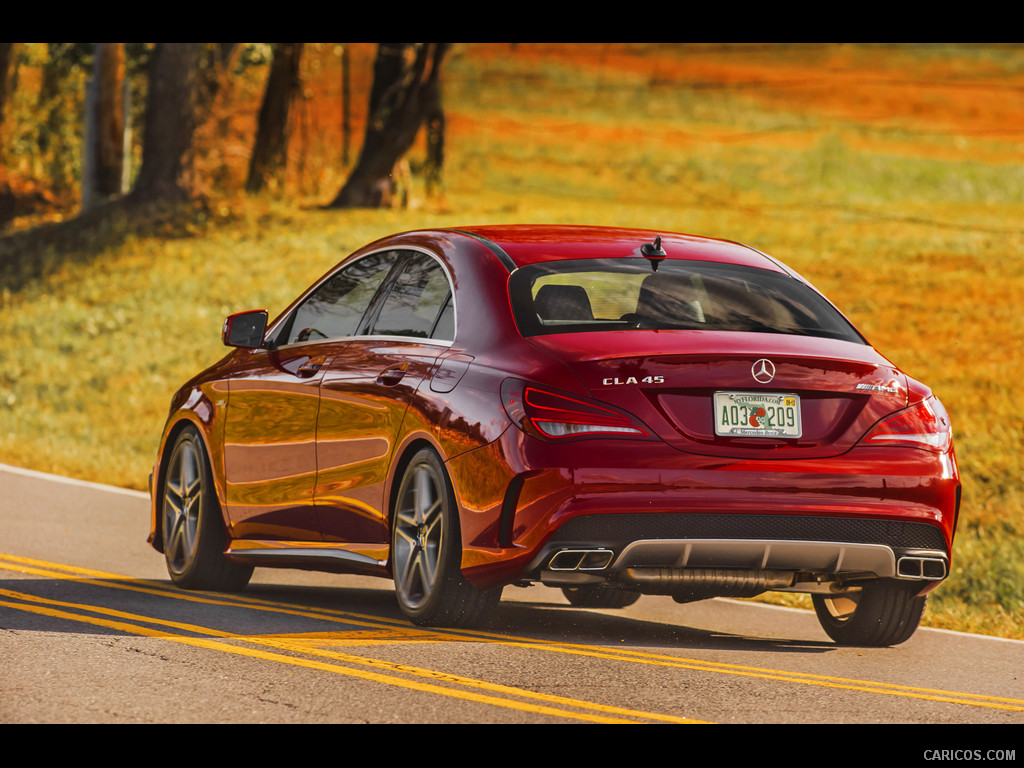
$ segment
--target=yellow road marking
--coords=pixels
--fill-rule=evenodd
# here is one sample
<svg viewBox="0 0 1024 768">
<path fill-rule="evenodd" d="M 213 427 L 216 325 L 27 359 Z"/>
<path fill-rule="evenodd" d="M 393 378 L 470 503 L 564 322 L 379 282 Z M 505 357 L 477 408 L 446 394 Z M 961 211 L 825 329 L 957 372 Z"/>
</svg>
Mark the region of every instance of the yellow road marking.
<svg viewBox="0 0 1024 768">
<path fill-rule="evenodd" d="M 634 723 L 637 721 L 583 713 L 576 713 L 550 707 L 519 702 L 514 700 L 456 690 L 436 685 L 358 669 L 228 644 L 224 642 L 173 634 L 119 621 L 110 620 L 29 604 L 0 601 L 0 605 L 39 614 L 102 626 L 132 634 L 161 639 L 207 649 L 339 674 L 414 690 L 534 713 L 601 723 Z M 581 701 L 580 706 L 589 704 Z"/>
<path fill-rule="evenodd" d="M 244 636 L 186 623 L 151 618 L 103 607 L 48 599 L 0 588 L 0 595 L 30 603 L 0 601 L 0 605 L 47 615 L 109 627 L 133 634 L 160 638 L 201 647 L 334 672 L 427 692 L 536 713 L 603 723 L 634 723 L 640 720 L 680 723 L 699 723 L 695 719 L 599 704 L 560 696 L 550 695 L 417 667 L 316 648 L 303 641 L 271 636 Z M 258 651 L 220 642 L 188 637 L 129 623 L 68 612 L 64 608 L 100 614 L 116 618 L 159 625 L 185 631 L 329 658 L 340 661 L 487 691 L 492 693 L 544 702 L 540 705 L 518 702 L 512 699 L 472 693 L 341 666 Z M 109 587 L 116 585 L 45 572 L 29 568 L 29 572 L 78 580 Z M 554 705 L 602 713 L 595 715 L 556 709 Z"/>
<path fill-rule="evenodd" d="M 598 646 L 537 640 L 472 630 L 434 630 L 415 633 L 421 641 L 473 640 L 536 650 L 542 650 L 597 658 L 786 682 L 972 706 L 1024 712 L 1024 700 L 838 677 L 685 658 L 625 649 L 609 650 Z M 121 583 L 127 581 L 122 576 L 4 555 L 0 555 L 14 562 L 60 568 L 71 573 L 88 574 L 100 579 L 113 579 L 119 583 L 95 582 L 102 585 L 143 591 L 190 600 L 280 612 L 314 618 L 332 619 L 359 626 L 375 627 L 387 630 L 409 625 L 385 618 L 329 609 L 298 609 L 243 595 L 234 596 L 230 599 L 202 597 L 167 588 L 153 582 L 136 581 L 142 586 Z M 33 571 L 22 565 L 11 569 Z"/>
</svg>

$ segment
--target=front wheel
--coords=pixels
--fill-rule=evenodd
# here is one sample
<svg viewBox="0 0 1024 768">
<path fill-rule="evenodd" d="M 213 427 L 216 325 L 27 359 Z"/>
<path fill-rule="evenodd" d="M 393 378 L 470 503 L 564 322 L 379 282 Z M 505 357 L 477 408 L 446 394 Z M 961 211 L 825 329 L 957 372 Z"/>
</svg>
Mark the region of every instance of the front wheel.
<svg viewBox="0 0 1024 768">
<path fill-rule="evenodd" d="M 481 591 L 465 580 L 461 572 L 461 543 L 456 502 L 452 486 L 441 460 L 432 449 L 422 449 L 413 456 L 403 474 L 396 499 L 392 524 L 391 565 L 400 609 L 415 624 L 465 627 L 476 623 L 500 598 L 500 590 Z"/>
<path fill-rule="evenodd" d="M 835 595 L 812 595 L 812 602 L 822 628 L 838 644 L 855 646 L 878 647 L 897 645 L 907 640 L 917 629 L 925 607 L 926 597 L 917 597 L 920 586 L 916 584 L 886 580 L 879 580 L 850 591 Z"/>
<path fill-rule="evenodd" d="M 233 591 L 244 589 L 252 574 L 254 568 L 230 562 L 224 555 L 226 535 L 203 443 L 195 429 L 189 425 L 180 433 L 170 453 L 163 483 L 162 506 L 162 524 L 163 546 L 168 572 L 173 582 L 186 589 Z"/>
</svg>

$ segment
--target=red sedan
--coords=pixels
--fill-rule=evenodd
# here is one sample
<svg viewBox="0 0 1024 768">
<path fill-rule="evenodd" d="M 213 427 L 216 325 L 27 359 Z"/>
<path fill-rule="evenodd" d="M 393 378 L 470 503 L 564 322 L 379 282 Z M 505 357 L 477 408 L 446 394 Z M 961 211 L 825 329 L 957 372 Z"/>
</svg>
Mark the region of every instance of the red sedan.
<svg viewBox="0 0 1024 768">
<path fill-rule="evenodd" d="M 242 589 L 257 565 L 373 574 L 393 578 L 403 613 L 416 623 L 461 626 L 477 621 L 498 601 L 503 585 L 537 583 L 560 587 L 574 606 L 623 607 L 642 594 L 670 595 L 679 602 L 773 591 L 809 592 L 824 630 L 839 644 L 888 645 L 905 641 L 918 626 L 927 594 L 948 575 L 961 491 L 948 415 L 933 393 L 876 352 L 844 316 L 801 277 L 772 257 L 736 243 L 675 234 L 594 227 L 511 226 L 410 232 L 382 239 L 350 255 L 269 324 L 266 311 L 240 313 L 226 319 L 222 339 L 234 350 L 175 394 L 154 469 L 151 544 L 164 553 L 172 580 L 186 589 Z"/>
</svg>

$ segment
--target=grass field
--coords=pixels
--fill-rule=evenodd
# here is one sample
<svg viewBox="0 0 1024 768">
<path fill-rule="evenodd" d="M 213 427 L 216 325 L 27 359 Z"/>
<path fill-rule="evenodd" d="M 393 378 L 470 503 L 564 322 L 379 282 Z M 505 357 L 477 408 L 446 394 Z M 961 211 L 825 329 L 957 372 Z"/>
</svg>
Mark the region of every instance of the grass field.
<svg viewBox="0 0 1024 768">
<path fill-rule="evenodd" d="M 428 199 L 414 186 L 416 204 L 405 210 L 319 211 L 342 178 L 326 161 L 304 158 L 305 177 L 290 180 L 286 196 L 255 200 L 217 194 L 187 221 L 133 230 L 116 221 L 97 235 L 90 249 L 48 252 L 46 277 L 3 287 L 0 305 L 0 462 L 144 489 L 171 393 L 186 378 L 225 353 L 218 336 L 223 315 L 256 306 L 278 311 L 299 291 L 353 249 L 383 234 L 418 227 L 510 222 L 563 222 L 647 227 L 734 239 L 771 253 L 799 270 L 841 307 L 884 355 L 934 388 L 953 416 L 965 499 L 951 578 L 934 593 L 924 620 L 929 625 L 1024 638 L 1024 423 L 1017 385 L 1024 371 L 1024 46 L 783 46 L 467 45 L 459 47 L 447 67 L 448 142 L 444 199 Z M 330 124 L 328 96 L 308 101 L 309 124 Z"/>
</svg>

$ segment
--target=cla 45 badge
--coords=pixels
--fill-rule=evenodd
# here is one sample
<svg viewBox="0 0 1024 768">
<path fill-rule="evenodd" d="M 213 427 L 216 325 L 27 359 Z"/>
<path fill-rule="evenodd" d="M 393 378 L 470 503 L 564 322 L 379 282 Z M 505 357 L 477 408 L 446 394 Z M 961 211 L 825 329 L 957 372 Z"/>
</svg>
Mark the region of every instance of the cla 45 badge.
<svg viewBox="0 0 1024 768">
<path fill-rule="evenodd" d="M 619 379 L 618 377 L 605 378 L 601 381 L 603 386 L 633 385 L 642 384 L 663 384 L 665 380 L 663 375 L 658 375 L 654 376 L 635 377 L 631 376 Z"/>
</svg>

